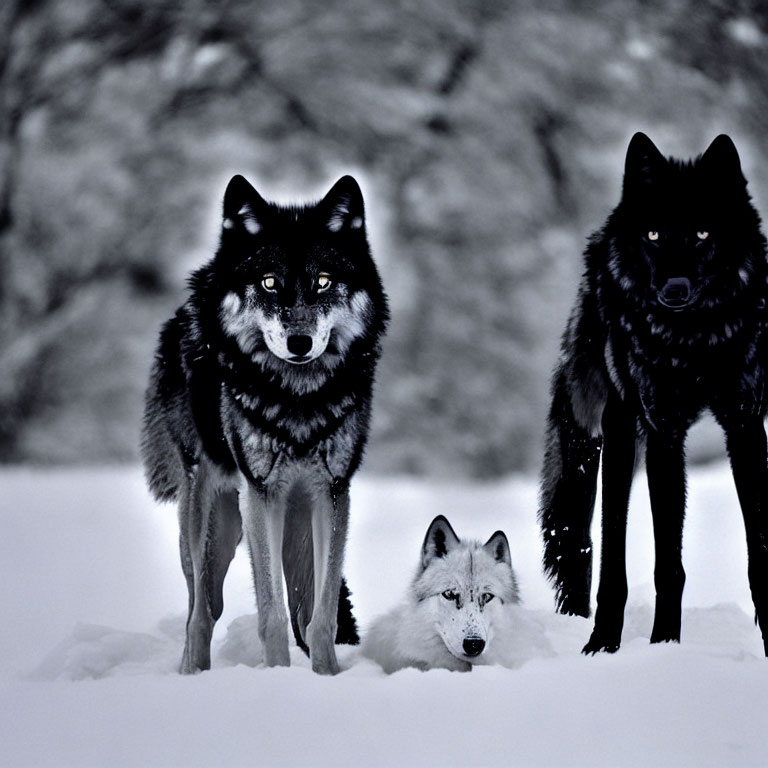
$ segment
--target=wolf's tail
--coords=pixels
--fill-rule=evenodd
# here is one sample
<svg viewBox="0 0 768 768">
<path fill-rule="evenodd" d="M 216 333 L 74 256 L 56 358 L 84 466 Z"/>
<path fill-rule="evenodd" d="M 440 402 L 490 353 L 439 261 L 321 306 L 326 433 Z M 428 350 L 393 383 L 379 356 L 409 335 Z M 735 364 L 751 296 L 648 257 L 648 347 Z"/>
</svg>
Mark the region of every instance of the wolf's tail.
<svg viewBox="0 0 768 768">
<path fill-rule="evenodd" d="M 283 567 L 287 587 L 289 610 L 292 628 L 297 644 L 305 653 L 309 652 L 306 642 L 306 629 L 312 617 L 314 602 L 313 542 L 310 513 L 310 501 L 302 489 L 297 488 L 290 493 L 287 504 L 283 548 Z M 338 606 L 336 644 L 356 645 L 360 642 L 356 621 L 352 613 L 350 593 L 345 581 L 342 580 Z"/>
<path fill-rule="evenodd" d="M 543 563 L 545 572 L 556 589 L 556 609 L 562 613 L 589 617 L 592 568 L 592 546 L 590 528 L 594 507 L 602 441 L 601 436 L 594 436 L 577 421 L 574 413 L 564 366 L 556 370 L 552 390 L 552 402 L 548 418 L 545 457 L 541 477 L 539 520 L 544 543 Z"/>
<path fill-rule="evenodd" d="M 140 450 L 149 487 L 158 501 L 172 501 L 177 499 L 184 483 L 186 474 L 182 457 L 184 450 L 184 434 L 192 429 L 193 420 L 186 397 L 187 387 L 186 375 L 182 366 L 181 345 L 183 330 L 178 317 L 174 317 L 162 329 L 145 396 L 144 413 L 140 444 Z"/>
<path fill-rule="evenodd" d="M 171 501 L 176 500 L 184 478 L 183 467 L 179 458 L 179 450 L 168 430 L 165 415 L 165 403 L 160 390 L 160 380 L 161 374 L 159 361 L 155 361 L 145 399 L 145 408 L 140 443 L 140 450 L 145 470 L 145 474 L 150 490 L 158 501 Z"/>
</svg>

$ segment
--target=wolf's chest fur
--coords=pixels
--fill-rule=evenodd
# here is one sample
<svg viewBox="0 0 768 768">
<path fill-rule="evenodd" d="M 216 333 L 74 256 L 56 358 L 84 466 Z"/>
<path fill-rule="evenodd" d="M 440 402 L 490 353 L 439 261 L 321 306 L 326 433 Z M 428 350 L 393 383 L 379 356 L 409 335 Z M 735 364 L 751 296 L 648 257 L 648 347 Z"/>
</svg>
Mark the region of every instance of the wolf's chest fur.
<svg viewBox="0 0 768 768">
<path fill-rule="evenodd" d="M 332 479 L 344 477 L 355 456 L 359 414 L 356 405 L 356 399 L 351 393 L 344 395 L 339 406 L 309 402 L 269 401 L 262 395 L 239 392 L 225 383 L 222 388 L 222 411 L 231 449 L 239 466 L 248 468 L 253 480 L 263 483 L 277 481 L 286 465 L 300 465 L 306 469 L 318 469 Z"/>
</svg>

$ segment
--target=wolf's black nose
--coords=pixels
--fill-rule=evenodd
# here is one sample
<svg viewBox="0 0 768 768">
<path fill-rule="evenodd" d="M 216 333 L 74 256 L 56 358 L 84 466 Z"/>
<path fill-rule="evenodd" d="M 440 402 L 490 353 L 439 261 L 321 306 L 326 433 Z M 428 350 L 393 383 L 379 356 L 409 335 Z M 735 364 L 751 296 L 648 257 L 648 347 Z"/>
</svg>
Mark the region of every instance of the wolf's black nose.
<svg viewBox="0 0 768 768">
<path fill-rule="evenodd" d="M 303 356 L 309 353 L 313 345 L 312 337 L 308 335 L 298 334 L 294 335 L 288 336 L 287 341 L 287 348 L 290 353 L 297 356 Z"/>
<path fill-rule="evenodd" d="M 662 304 L 674 308 L 686 306 L 690 302 L 692 291 L 692 287 L 690 281 L 686 277 L 672 278 L 668 280 L 658 295 Z"/>
<path fill-rule="evenodd" d="M 480 638 L 468 638 L 463 641 L 463 648 L 466 655 L 471 657 L 478 656 L 483 650 L 485 646 L 485 641 Z"/>
</svg>

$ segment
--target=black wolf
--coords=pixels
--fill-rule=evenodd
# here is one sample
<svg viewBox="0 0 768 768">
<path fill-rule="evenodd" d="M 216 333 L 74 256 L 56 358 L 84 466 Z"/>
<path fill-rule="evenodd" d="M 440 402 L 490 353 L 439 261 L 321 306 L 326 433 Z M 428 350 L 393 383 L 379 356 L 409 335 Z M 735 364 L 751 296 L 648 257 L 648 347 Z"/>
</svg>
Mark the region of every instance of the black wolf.
<svg viewBox="0 0 768 768">
<path fill-rule="evenodd" d="M 215 257 L 191 276 L 189 298 L 162 330 L 146 398 L 142 451 L 149 486 L 158 499 L 179 502 L 181 560 L 189 591 L 189 610 L 182 673 L 209 668 L 212 627 L 222 612 L 222 584 L 244 529 L 252 560 L 261 639 L 267 665 L 289 665 L 288 633 L 282 581 L 285 574 L 291 623 L 298 644 L 309 652 L 315 672 L 338 672 L 334 641 L 358 642 L 342 569 L 348 523 L 350 479 L 360 464 L 368 431 L 375 370 L 388 317 L 387 300 L 367 242 L 363 201 L 357 182 L 347 175 L 317 204 L 299 207 L 279 206 L 265 201 L 242 176 L 234 176 L 225 193 L 220 244 Z"/>
<path fill-rule="evenodd" d="M 725 135 L 717 136 L 705 153 L 689 163 L 665 158 L 644 133 L 634 135 L 627 152 L 621 202 L 586 247 L 584 276 L 563 338 L 561 359 L 554 374 L 539 511 L 544 543 L 544 566 L 555 587 L 558 611 L 587 617 L 590 613 L 591 549 L 590 530 L 600 458 L 602 453 L 602 549 L 595 627 L 583 652 L 616 651 L 620 644 L 626 598 L 625 539 L 628 501 L 638 446 L 645 443 L 647 476 L 654 528 L 656 607 L 651 642 L 679 641 L 684 572 L 681 558 L 686 489 L 684 445 L 687 431 L 705 409 L 710 409 L 723 430 L 746 529 L 749 559 L 748 576 L 756 613 L 768 654 L 768 520 L 766 438 L 763 421 L 768 405 L 766 386 L 766 245 L 733 142 Z"/>
</svg>

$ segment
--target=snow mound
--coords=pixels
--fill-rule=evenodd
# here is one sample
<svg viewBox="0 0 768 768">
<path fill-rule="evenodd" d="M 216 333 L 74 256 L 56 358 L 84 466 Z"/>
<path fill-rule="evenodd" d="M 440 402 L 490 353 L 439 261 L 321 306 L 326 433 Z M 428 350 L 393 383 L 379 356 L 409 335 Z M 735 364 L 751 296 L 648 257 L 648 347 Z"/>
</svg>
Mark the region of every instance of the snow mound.
<svg viewBox="0 0 768 768">
<path fill-rule="evenodd" d="M 147 634 L 120 630 L 98 625 L 78 624 L 69 636 L 60 642 L 46 657 L 31 675 L 34 680 L 93 680 L 119 675 L 129 675 L 153 673 L 162 674 L 178 672 L 179 660 L 179 647 L 175 640 L 155 637 Z"/>
</svg>

